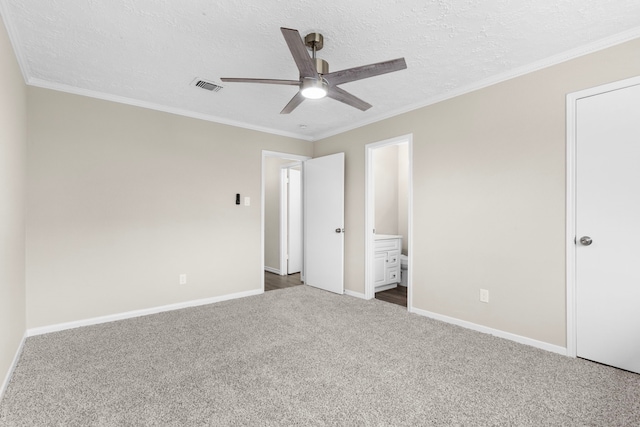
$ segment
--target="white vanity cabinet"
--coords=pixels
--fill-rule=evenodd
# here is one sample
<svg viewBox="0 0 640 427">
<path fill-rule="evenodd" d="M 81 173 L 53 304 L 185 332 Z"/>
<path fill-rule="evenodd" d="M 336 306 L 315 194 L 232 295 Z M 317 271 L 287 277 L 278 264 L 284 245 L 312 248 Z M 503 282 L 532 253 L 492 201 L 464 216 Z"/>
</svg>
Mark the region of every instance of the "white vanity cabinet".
<svg viewBox="0 0 640 427">
<path fill-rule="evenodd" d="M 377 292 L 393 288 L 401 281 L 400 266 L 400 256 L 402 245 L 402 236 L 394 235 L 375 235 L 374 262 L 374 280 L 375 292 Z"/>
</svg>

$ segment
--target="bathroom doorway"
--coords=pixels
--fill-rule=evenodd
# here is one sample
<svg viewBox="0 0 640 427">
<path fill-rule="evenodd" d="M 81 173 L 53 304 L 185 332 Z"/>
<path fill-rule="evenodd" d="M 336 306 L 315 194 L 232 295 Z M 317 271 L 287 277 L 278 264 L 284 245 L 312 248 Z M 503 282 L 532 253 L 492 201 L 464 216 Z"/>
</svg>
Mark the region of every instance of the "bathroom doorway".
<svg viewBox="0 0 640 427">
<path fill-rule="evenodd" d="M 412 230 L 412 134 L 365 145 L 365 162 L 366 179 L 365 186 L 365 204 L 366 208 L 365 229 L 365 298 L 370 299 L 374 298 L 404 306 L 411 312 Z"/>
</svg>

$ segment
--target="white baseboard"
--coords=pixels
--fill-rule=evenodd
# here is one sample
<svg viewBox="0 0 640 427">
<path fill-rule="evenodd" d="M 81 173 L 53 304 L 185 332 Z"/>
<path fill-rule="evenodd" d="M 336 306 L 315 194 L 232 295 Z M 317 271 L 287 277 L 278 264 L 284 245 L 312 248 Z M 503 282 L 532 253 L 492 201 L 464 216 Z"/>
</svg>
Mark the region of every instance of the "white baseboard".
<svg viewBox="0 0 640 427">
<path fill-rule="evenodd" d="M 264 269 L 266 271 L 279 275 L 281 274 L 279 269 L 273 268 L 274 267 L 265 266 Z"/>
<path fill-rule="evenodd" d="M 4 396 L 7 387 L 12 377 L 14 371 L 16 367 L 22 352 L 25 341 L 27 337 L 26 332 L 23 336 L 19 346 L 15 354 L 11 364 L 0 387 L 0 402 Z"/>
<path fill-rule="evenodd" d="M 488 334 L 534 347 L 544 350 L 567 356 L 567 348 L 525 337 L 500 330 L 491 328 L 455 318 L 427 311 L 412 307 L 409 312 L 437 320 L 463 327 L 469 329 Z"/>
<path fill-rule="evenodd" d="M 169 311 L 215 303 L 245 297 L 262 294 L 265 291 L 262 289 L 255 290 L 196 300 L 150 308 L 103 316 L 81 320 L 28 329 L 26 334 L 28 337 L 75 328 L 110 322 L 143 316 Z"/>
<path fill-rule="evenodd" d="M 350 296 L 362 299 L 366 299 L 365 294 L 345 289 L 344 292 L 344 294 Z"/>
</svg>

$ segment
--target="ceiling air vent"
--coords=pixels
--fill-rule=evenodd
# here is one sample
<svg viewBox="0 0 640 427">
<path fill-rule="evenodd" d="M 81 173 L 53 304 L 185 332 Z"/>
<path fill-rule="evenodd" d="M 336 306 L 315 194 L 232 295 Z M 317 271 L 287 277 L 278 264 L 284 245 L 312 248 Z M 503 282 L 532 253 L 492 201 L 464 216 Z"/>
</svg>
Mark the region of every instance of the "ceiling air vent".
<svg viewBox="0 0 640 427">
<path fill-rule="evenodd" d="M 220 91 L 220 90 L 224 87 L 220 85 L 203 79 L 197 78 L 191 83 L 195 86 L 209 91 L 216 92 Z"/>
</svg>

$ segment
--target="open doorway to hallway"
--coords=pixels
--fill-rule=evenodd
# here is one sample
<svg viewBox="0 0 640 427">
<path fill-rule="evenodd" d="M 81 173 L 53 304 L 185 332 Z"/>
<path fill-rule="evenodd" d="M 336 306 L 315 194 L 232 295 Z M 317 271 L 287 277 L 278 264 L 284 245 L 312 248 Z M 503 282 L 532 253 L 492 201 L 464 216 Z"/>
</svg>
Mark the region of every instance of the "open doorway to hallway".
<svg viewBox="0 0 640 427">
<path fill-rule="evenodd" d="M 264 290 L 266 291 L 300 285 L 304 276 L 302 261 L 303 257 L 302 249 L 302 206 L 301 165 L 308 157 L 275 152 L 264 151 L 262 165 L 262 228 L 263 248 Z"/>
</svg>

